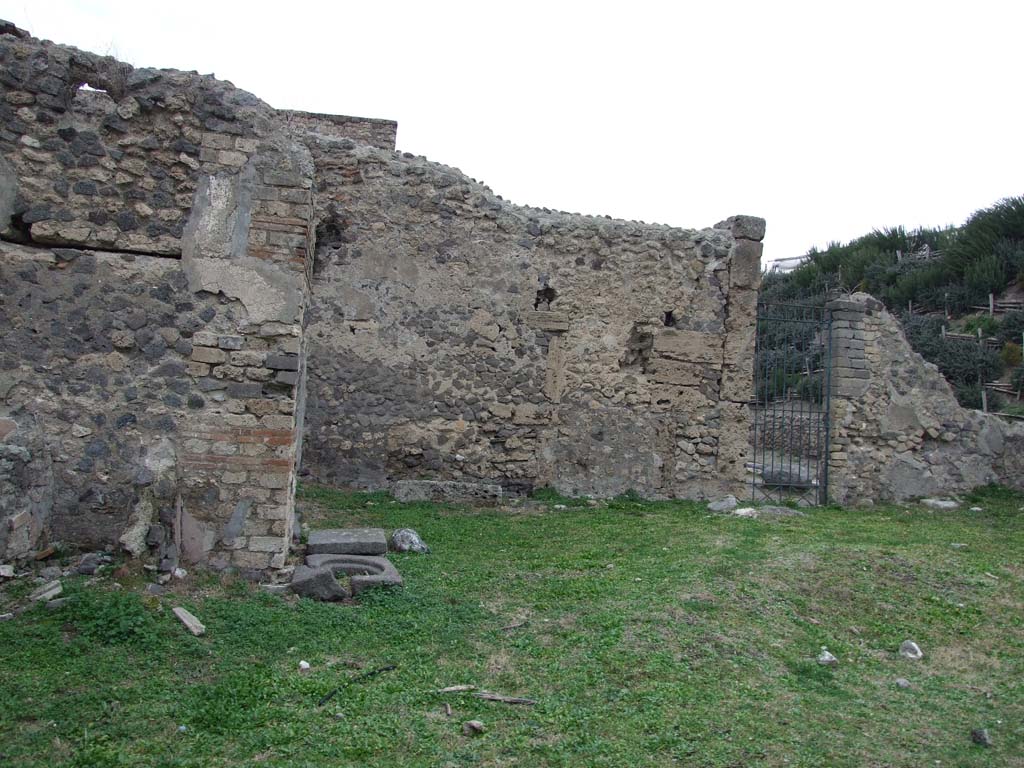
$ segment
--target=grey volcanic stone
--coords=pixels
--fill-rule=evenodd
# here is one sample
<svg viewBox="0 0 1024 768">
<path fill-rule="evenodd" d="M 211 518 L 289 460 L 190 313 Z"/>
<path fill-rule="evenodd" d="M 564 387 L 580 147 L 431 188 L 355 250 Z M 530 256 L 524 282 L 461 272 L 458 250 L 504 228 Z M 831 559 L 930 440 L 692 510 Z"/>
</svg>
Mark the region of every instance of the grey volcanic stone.
<svg viewBox="0 0 1024 768">
<path fill-rule="evenodd" d="M 307 554 L 311 555 L 324 554 L 346 554 L 369 555 L 383 554 L 387 552 L 387 540 L 383 530 L 375 528 L 353 528 L 351 529 L 333 529 L 317 530 L 310 532 L 307 545 Z"/>
<path fill-rule="evenodd" d="M 307 569 L 328 569 L 335 574 L 344 572 L 349 575 L 352 594 L 355 595 L 372 586 L 401 586 L 403 582 L 402 577 L 392 563 L 383 557 L 352 555 L 321 555 L 307 555 L 306 562 Z"/>
<path fill-rule="evenodd" d="M 490 501 L 502 498 L 502 487 L 496 484 L 449 481 L 404 480 L 394 483 L 393 494 L 398 501 Z"/>
<path fill-rule="evenodd" d="M 299 566 L 294 572 L 290 586 L 293 591 L 300 596 L 325 601 L 335 601 L 344 599 L 350 596 L 348 590 L 336 580 L 332 567 L 317 567 Z"/>
<path fill-rule="evenodd" d="M 103 561 L 102 557 L 102 553 L 96 552 L 84 554 L 76 568 L 77 573 L 84 575 L 94 575 Z"/>
<path fill-rule="evenodd" d="M 392 535 L 390 542 L 391 551 L 404 552 L 430 553 L 430 549 L 421 538 L 417 532 L 412 529 L 404 528 L 396 530 Z"/>
<path fill-rule="evenodd" d="M 710 511 L 717 512 L 726 512 L 735 509 L 738 505 L 738 501 L 734 495 L 728 495 L 722 499 L 709 503 L 708 507 Z"/>
<path fill-rule="evenodd" d="M 973 742 L 984 747 L 991 747 L 993 743 L 987 729 L 981 728 L 983 729 L 975 729 L 971 731 L 971 737 Z"/>
</svg>

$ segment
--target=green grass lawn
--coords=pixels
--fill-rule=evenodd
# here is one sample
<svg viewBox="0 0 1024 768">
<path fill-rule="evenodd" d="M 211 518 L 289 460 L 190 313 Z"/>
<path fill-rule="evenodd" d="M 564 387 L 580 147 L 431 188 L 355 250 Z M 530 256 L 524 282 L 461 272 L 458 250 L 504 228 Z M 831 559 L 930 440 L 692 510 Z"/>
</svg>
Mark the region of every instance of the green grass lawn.
<svg viewBox="0 0 1024 768">
<path fill-rule="evenodd" d="M 38 607 L 0 625 L 0 766 L 801 766 L 1022 766 L 1024 754 L 1024 497 L 993 488 L 971 498 L 983 511 L 936 512 L 913 506 L 857 511 L 818 508 L 801 517 L 752 520 L 709 514 L 703 504 L 620 500 L 597 507 L 552 497 L 519 509 L 488 510 L 398 504 L 381 494 L 345 494 L 314 488 L 303 491 L 307 519 L 317 527 L 363 524 L 416 528 L 433 549 L 432 555 L 394 555 L 407 586 L 370 595 L 357 605 L 324 604 L 269 595 L 233 578 L 193 574 L 162 598 L 142 597 L 142 572 L 122 570 L 88 585 L 83 577 L 64 580 L 75 601 L 57 612 Z M 482 701 L 467 693 L 437 694 L 435 689 L 460 684 L 536 699 L 535 707 Z M 174 605 L 185 605 L 207 625 L 207 636 L 194 639 L 170 614 Z M 32 585 L 22 578 L 0 594 L 0 613 L 23 598 Z M 903 660 L 897 648 L 908 637 L 923 647 L 924 660 Z M 987 749 L 971 743 L 974 728 L 987 728 L 995 744 Z M 814 661 L 824 645 L 840 659 L 833 669 Z M 346 685 L 346 680 L 387 664 L 396 669 Z M 485 733 L 465 737 L 462 722 L 482 720 Z M 322 708 L 318 700 L 339 685 L 342 689 Z"/>
</svg>

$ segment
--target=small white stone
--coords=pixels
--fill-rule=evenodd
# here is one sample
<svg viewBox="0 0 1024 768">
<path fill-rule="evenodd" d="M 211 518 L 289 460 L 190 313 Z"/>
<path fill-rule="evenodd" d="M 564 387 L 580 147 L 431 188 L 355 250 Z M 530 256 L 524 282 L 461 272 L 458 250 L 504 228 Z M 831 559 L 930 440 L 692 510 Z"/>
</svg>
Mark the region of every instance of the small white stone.
<svg viewBox="0 0 1024 768">
<path fill-rule="evenodd" d="M 184 579 L 188 574 L 187 570 L 179 567 L 174 569 L 173 574 L 174 577 L 180 579 Z"/>
<path fill-rule="evenodd" d="M 822 646 L 821 653 L 817 656 L 817 661 L 820 665 L 833 666 L 838 665 L 838 658 L 828 651 L 826 646 Z"/>
<path fill-rule="evenodd" d="M 306 672 L 310 670 L 311 666 L 309 662 L 304 660 L 300 660 L 299 664 L 299 668 L 301 672 Z"/>
<path fill-rule="evenodd" d="M 959 507 L 959 503 L 951 499 L 926 498 L 921 500 L 921 504 L 932 509 L 945 510 L 951 510 Z"/>
</svg>

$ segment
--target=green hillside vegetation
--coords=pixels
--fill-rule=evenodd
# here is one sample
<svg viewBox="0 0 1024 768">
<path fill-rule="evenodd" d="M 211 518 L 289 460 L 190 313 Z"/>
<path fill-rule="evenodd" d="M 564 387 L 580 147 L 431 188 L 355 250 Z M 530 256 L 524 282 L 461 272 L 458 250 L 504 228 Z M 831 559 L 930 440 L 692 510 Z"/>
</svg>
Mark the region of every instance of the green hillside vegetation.
<svg viewBox="0 0 1024 768">
<path fill-rule="evenodd" d="M 936 364 L 953 386 L 962 405 L 981 407 L 980 379 L 988 382 L 1007 375 L 1010 383 L 1020 382 L 1021 344 L 1024 331 L 1024 312 L 1012 312 L 994 317 L 977 313 L 976 306 L 987 306 L 990 293 L 998 297 L 1017 284 L 1024 284 L 1024 197 L 1014 197 L 977 211 L 960 227 L 907 231 L 902 227 L 876 231 L 845 244 L 832 243 L 824 251 L 810 250 L 807 262 L 787 274 L 766 273 L 760 299 L 768 303 L 804 303 L 822 306 L 832 295 L 861 290 L 881 299 L 903 322 L 910 344 L 926 359 Z M 950 330 L 998 339 L 998 349 L 992 350 L 970 341 L 942 337 L 943 325 Z M 999 398 L 990 398 L 990 406 L 1005 407 Z"/>
</svg>

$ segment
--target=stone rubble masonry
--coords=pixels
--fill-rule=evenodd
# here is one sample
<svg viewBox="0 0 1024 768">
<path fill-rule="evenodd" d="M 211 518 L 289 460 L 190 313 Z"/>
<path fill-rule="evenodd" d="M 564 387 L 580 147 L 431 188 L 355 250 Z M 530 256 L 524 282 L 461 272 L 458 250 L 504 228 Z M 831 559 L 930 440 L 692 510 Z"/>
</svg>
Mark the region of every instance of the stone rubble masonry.
<svg viewBox="0 0 1024 768">
<path fill-rule="evenodd" d="M 293 528 L 295 475 L 300 456 L 305 366 L 303 328 L 309 297 L 316 223 L 312 155 L 295 134 L 311 131 L 393 147 L 394 122 L 275 111 L 255 97 L 213 77 L 170 70 L 136 69 L 117 60 L 36 39 L 6 23 L 0 27 L 0 325 L 0 558 L 23 558 L 50 539 L 90 547 L 120 545 L 136 555 L 149 549 L 164 569 L 181 560 L 256 570 L 283 565 Z"/>
<path fill-rule="evenodd" d="M 510 205 L 460 171 L 415 157 L 320 134 L 306 137 L 316 167 L 318 234 L 307 335 L 310 352 L 303 469 L 316 481 L 406 492 L 408 483 L 458 483 L 462 498 L 477 496 L 469 488 L 497 486 L 512 495 L 550 485 L 565 493 L 609 496 L 632 490 L 648 496 L 710 497 L 741 490 L 746 482 L 753 340 L 764 221 L 738 216 L 707 229 L 691 230 Z"/>
<path fill-rule="evenodd" d="M 171 570 L 180 560 L 255 571 L 283 566 L 293 529 L 297 467 L 325 482 L 381 488 L 425 480 L 478 499 L 550 485 L 568 493 L 611 495 L 632 489 L 651 496 L 714 496 L 739 491 L 745 480 L 750 363 L 764 221 L 737 216 L 706 229 L 692 230 L 513 206 L 454 169 L 394 150 L 395 122 L 276 110 L 232 84 L 194 73 L 146 69 L 35 38 L 5 23 L 0 26 L 0 413 L 0 557 L 23 557 L 54 539 L 87 547 L 120 546 Z"/>
<path fill-rule="evenodd" d="M 1024 425 L 1008 423 L 996 416 L 960 407 L 950 386 L 938 369 L 912 350 L 899 325 L 879 301 L 865 294 L 857 294 L 828 303 L 832 318 L 832 430 L 829 461 L 830 493 L 840 503 L 853 505 L 959 493 L 994 481 L 1024 489 Z"/>
</svg>

